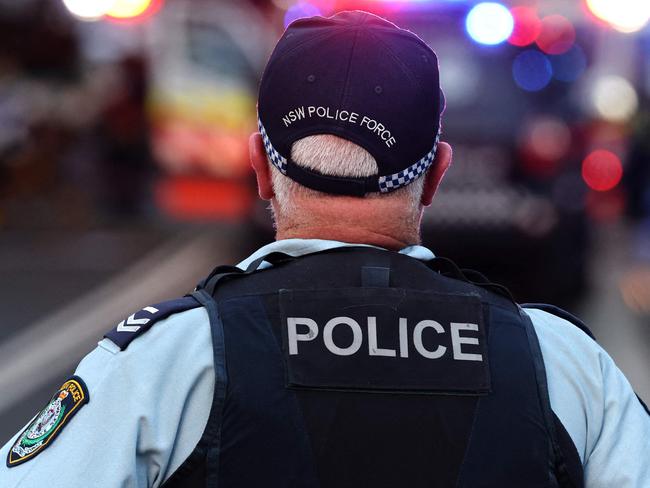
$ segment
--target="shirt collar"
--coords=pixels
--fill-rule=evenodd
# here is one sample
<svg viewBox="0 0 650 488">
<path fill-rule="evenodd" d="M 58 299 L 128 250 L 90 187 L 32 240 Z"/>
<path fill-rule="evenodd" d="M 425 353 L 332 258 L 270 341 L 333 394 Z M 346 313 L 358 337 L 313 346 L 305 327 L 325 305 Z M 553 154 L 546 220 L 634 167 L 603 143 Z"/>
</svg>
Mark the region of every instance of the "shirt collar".
<svg viewBox="0 0 650 488">
<path fill-rule="evenodd" d="M 237 265 L 240 268 L 245 270 L 253 261 L 274 252 L 280 252 L 295 257 L 336 248 L 355 246 L 370 247 L 378 249 L 385 249 L 380 247 L 371 245 L 348 243 L 339 241 L 318 239 L 296 239 L 294 238 L 275 241 L 262 247 Z M 420 245 L 411 245 L 400 250 L 399 253 L 424 261 L 429 261 L 435 257 L 432 251 L 425 247 Z M 262 269 L 271 267 L 271 263 L 263 262 L 258 269 Z"/>
</svg>

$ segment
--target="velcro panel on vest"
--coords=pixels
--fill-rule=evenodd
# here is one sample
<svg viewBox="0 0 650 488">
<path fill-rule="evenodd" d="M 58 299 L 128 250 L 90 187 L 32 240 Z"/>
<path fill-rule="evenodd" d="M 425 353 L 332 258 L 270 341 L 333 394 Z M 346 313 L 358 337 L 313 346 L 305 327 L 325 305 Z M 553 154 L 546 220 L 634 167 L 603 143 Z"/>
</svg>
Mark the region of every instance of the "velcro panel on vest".
<svg viewBox="0 0 650 488">
<path fill-rule="evenodd" d="M 392 288 L 367 288 L 363 287 L 320 290 L 281 290 L 279 294 L 282 335 L 289 387 L 432 394 L 440 393 L 487 394 L 490 389 L 489 361 L 482 305 L 478 295 L 450 294 Z"/>
<path fill-rule="evenodd" d="M 185 311 L 199 307 L 200 303 L 193 297 L 189 296 L 155 304 L 144 308 L 123 320 L 104 336 L 119 346 L 121 350 L 125 350 L 134 339 L 148 330 L 157 322 L 166 318 L 173 314 Z"/>
</svg>

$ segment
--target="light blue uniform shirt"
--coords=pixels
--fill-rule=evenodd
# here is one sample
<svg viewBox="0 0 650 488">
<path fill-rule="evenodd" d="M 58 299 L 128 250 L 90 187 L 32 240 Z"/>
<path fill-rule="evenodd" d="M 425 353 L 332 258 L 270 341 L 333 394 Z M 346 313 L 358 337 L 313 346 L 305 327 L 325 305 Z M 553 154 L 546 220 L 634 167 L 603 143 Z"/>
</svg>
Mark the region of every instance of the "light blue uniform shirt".
<svg viewBox="0 0 650 488">
<path fill-rule="evenodd" d="M 81 361 L 75 373 L 87 383 L 91 399 L 66 426 L 48 448 L 31 460 L 12 468 L 6 468 L 4 461 L 17 436 L 11 439 L 0 451 L 0 484 L 2 488 L 67 487 L 158 487 L 178 468 L 194 449 L 202 435 L 212 403 L 214 384 L 213 357 L 209 320 L 203 307 L 170 316 L 139 337 L 123 352 L 108 339 L 100 341 L 97 348 Z M 582 331 L 562 319 L 541 310 L 528 310 L 538 336 L 546 367 L 551 405 L 573 440 L 583 464 L 586 488 L 650 488 L 650 418 L 639 403 L 628 381 L 605 351 Z M 336 241 L 289 239 L 268 244 L 238 265 L 244 269 L 255 259 L 276 251 L 296 256 L 347 245 Z M 421 246 L 411 246 L 399 252 L 421 260 L 432 260 L 434 253 Z"/>
</svg>

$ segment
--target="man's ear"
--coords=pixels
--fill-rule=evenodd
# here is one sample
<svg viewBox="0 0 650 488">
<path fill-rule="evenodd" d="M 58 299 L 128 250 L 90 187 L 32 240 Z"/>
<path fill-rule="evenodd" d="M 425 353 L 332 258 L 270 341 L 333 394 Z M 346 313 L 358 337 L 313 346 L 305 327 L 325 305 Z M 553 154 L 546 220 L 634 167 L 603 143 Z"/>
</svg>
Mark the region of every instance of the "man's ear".
<svg viewBox="0 0 650 488">
<path fill-rule="evenodd" d="M 271 174 L 261 134 L 257 132 L 252 134 L 249 139 L 249 148 L 251 165 L 256 175 L 259 197 L 264 200 L 271 200 L 274 196 Z"/>
<path fill-rule="evenodd" d="M 452 161 L 452 148 L 447 142 L 440 142 L 437 147 L 436 156 L 431 168 L 426 175 L 423 192 L 421 200 L 422 205 L 426 207 L 431 205 L 434 196 L 444 176 Z"/>
</svg>

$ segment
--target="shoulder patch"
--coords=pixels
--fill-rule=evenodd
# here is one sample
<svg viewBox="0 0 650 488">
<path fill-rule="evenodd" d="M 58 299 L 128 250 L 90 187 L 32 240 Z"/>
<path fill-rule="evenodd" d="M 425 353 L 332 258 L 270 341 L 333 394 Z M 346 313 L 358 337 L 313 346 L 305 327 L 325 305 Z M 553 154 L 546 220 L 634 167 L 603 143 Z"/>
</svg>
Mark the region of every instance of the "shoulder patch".
<svg viewBox="0 0 650 488">
<path fill-rule="evenodd" d="M 32 459 L 49 446 L 71 419 L 89 400 L 88 390 L 83 380 L 76 376 L 71 376 L 53 396 L 49 402 L 29 425 L 20 435 L 8 453 L 6 464 L 9 468 L 16 466 Z"/>
<path fill-rule="evenodd" d="M 556 306 L 548 304 L 530 303 L 520 305 L 523 309 L 538 309 L 565 320 L 573 324 L 595 341 L 597 340 L 594 335 L 584 322 L 570 313 Z"/>
<path fill-rule="evenodd" d="M 196 308 L 202 305 L 196 299 L 191 296 L 163 302 L 146 307 L 124 319 L 114 328 L 104 336 L 116 344 L 121 350 L 125 350 L 134 339 L 148 330 L 157 322 L 166 318 L 173 314 Z"/>
</svg>

